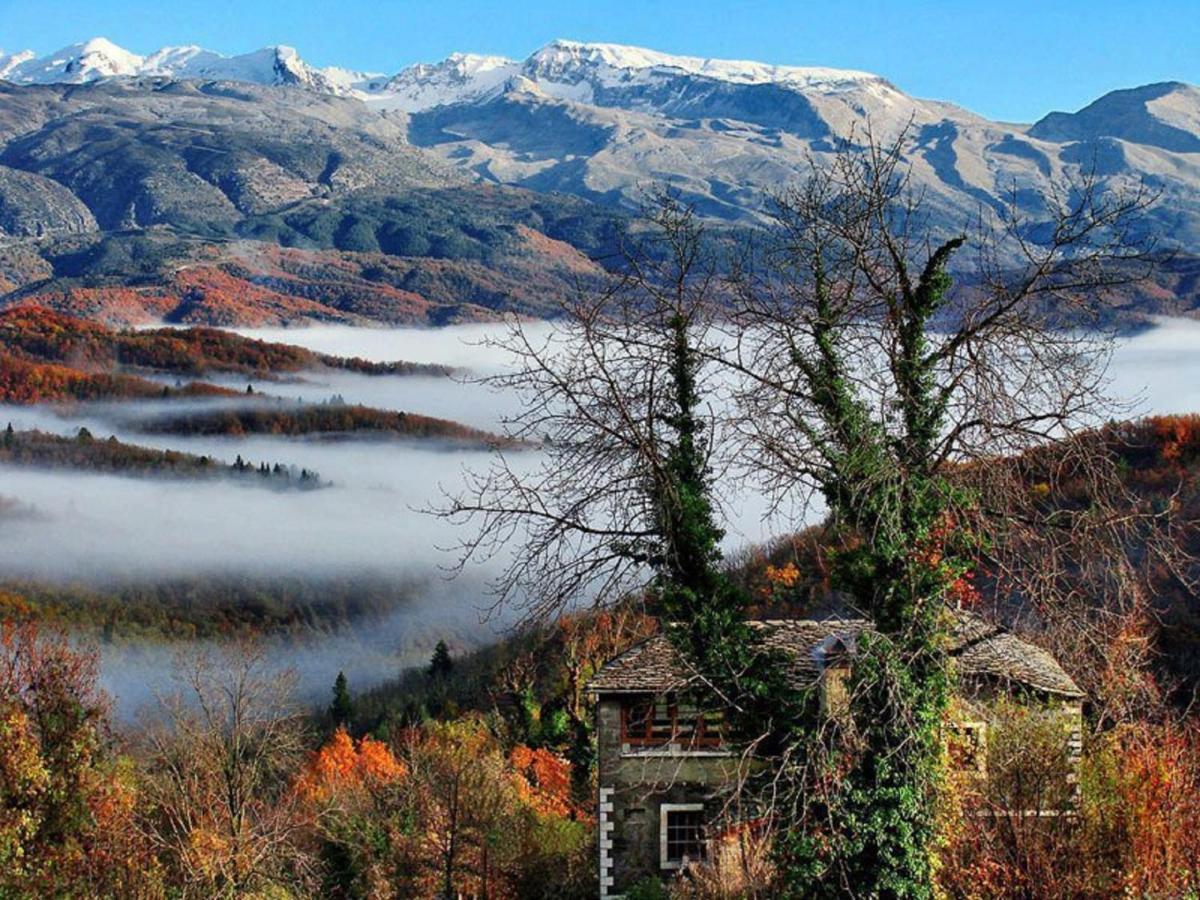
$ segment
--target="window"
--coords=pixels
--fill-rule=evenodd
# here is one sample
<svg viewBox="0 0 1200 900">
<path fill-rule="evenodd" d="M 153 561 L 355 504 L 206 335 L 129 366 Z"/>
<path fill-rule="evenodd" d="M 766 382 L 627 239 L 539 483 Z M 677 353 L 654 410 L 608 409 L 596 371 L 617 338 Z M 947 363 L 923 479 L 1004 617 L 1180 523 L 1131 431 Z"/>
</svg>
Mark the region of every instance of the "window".
<svg viewBox="0 0 1200 900">
<path fill-rule="evenodd" d="M 660 862 L 663 869 L 679 869 L 686 863 L 702 860 L 706 855 L 704 808 L 702 804 L 662 804 L 660 808 Z"/>
<path fill-rule="evenodd" d="M 688 699 L 669 695 L 648 695 L 628 700 L 622 705 L 622 743 L 634 747 L 719 748 L 723 742 L 724 714 L 719 710 L 703 710 Z"/>
<path fill-rule="evenodd" d="M 965 721 L 954 723 L 951 727 L 948 744 L 949 753 L 952 764 L 960 771 L 986 773 L 986 723 Z"/>
</svg>

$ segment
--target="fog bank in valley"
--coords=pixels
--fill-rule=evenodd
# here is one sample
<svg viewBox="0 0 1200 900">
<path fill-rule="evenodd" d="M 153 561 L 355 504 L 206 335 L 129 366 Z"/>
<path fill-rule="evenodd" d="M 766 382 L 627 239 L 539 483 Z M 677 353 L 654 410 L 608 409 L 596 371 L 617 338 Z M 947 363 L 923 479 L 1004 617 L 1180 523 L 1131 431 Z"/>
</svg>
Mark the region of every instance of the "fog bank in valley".
<svg viewBox="0 0 1200 900">
<path fill-rule="evenodd" d="M 0 469 L 0 495 L 34 508 L 38 515 L 0 518 L 0 570 L 9 576 L 54 580 L 135 581 L 202 573 L 287 574 L 316 578 L 373 572 L 405 584 L 404 599 L 383 621 L 372 621 L 349 633 L 270 643 L 272 659 L 300 670 L 305 697 L 322 698 L 340 668 L 360 689 L 427 657 L 432 642 L 446 636 L 459 648 L 494 638 L 506 619 L 480 620 L 491 604 L 485 592 L 488 569 L 473 569 L 457 580 L 447 582 L 443 568 L 454 560 L 441 549 L 457 539 L 450 524 L 420 512 L 460 485 L 464 469 L 486 466 L 486 451 L 416 441 L 150 436 L 136 432 L 137 416 L 154 414 L 164 407 L 145 403 L 77 408 L 69 416 L 30 407 L 0 407 L 0 423 L 70 434 L 85 425 L 94 435 L 222 458 L 287 463 L 319 472 L 331 487 L 313 491 L 275 491 L 223 481 L 179 482 L 90 474 Z M 321 402 L 336 394 L 348 402 L 444 417 L 492 430 L 518 409 L 518 400 L 458 378 L 373 376 L 323 371 L 284 382 L 254 382 L 257 392 Z M 1200 411 L 1200 322 L 1171 320 L 1121 343 L 1110 367 L 1112 393 L 1132 401 L 1132 413 Z M 500 325 L 420 329 L 373 330 L 339 327 L 251 330 L 242 333 L 345 356 L 449 364 L 473 374 L 499 371 L 506 363 L 503 353 L 477 343 Z M 104 678 L 125 714 L 166 685 L 172 648 L 116 645 L 104 650 Z M 730 498 L 729 548 L 787 531 L 802 522 L 764 520 L 765 501 L 751 492 Z M 536 451 L 515 454 L 517 465 L 537 465 Z M 244 387 L 245 379 L 226 380 Z"/>
</svg>

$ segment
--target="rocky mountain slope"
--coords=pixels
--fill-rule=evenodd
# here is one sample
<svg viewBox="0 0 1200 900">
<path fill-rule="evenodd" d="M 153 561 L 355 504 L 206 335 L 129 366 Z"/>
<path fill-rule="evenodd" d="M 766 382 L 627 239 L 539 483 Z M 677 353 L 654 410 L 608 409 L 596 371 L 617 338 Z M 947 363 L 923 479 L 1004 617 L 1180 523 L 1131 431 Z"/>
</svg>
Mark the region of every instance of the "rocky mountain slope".
<svg viewBox="0 0 1200 900">
<path fill-rule="evenodd" d="M 123 324 L 158 319 L 209 324 L 275 324 L 307 318 L 355 323 L 440 322 L 485 316 L 500 306 L 535 311 L 572 291 L 579 277 L 598 270 L 587 254 L 600 251 L 614 214 L 581 201 L 489 186 L 407 142 L 405 115 L 372 111 L 358 101 L 310 90 L 234 82 L 155 79 L 22 86 L 0 83 L 0 292 L 9 304 L 25 299 Z"/>
<path fill-rule="evenodd" d="M 205 242 L 247 238 L 312 252 L 371 253 L 413 261 L 437 259 L 441 268 L 475 266 L 470 283 L 497 282 L 460 300 L 484 309 L 523 304 L 503 294 L 541 265 L 517 263 L 519 246 L 553 247 L 553 267 L 585 267 L 603 246 L 595 227 L 615 210 L 627 216 L 652 183 L 668 183 L 713 220 L 741 228 L 761 222 L 768 197 L 829 157 L 842 139 L 888 138 L 908 129 L 912 184 L 924 192 L 938 228 L 957 231 L 979 211 L 1013 202 L 1036 221 L 1040 194 L 1062 180 L 1093 169 L 1109 187 L 1144 182 L 1161 196 L 1146 226 L 1185 254 L 1200 254 L 1200 89 L 1170 82 L 1110 93 L 1076 113 L 1052 113 L 1032 125 L 997 124 L 949 103 L 913 98 L 880 76 L 862 72 L 685 57 L 614 45 L 555 41 L 523 60 L 461 54 L 384 77 L 310 66 L 292 49 L 278 46 L 231 58 L 195 47 L 166 48 L 143 57 L 98 38 L 40 58 L 28 53 L 1 56 L 0 119 L 0 234 L 13 239 L 0 253 L 0 280 L 25 296 L 38 285 L 75 291 L 88 287 L 62 278 L 115 277 L 112 265 L 100 273 L 44 242 L 92 240 L 90 254 L 109 236 L 162 228 Z M 527 189 L 507 195 L 499 219 L 443 215 L 450 197 L 464 201 L 480 183 Z M 250 284 L 274 290 L 278 279 L 250 271 Z M 417 275 L 396 287 L 424 300 Z M 176 272 L 154 271 L 159 287 L 176 280 Z M 438 268 L 409 262 L 407 272 Z M 562 194 L 589 201 L 570 207 Z"/>
<path fill-rule="evenodd" d="M 384 116 L 394 136 L 429 150 L 466 177 L 568 193 L 633 208 L 646 182 L 669 181 L 711 216 L 739 223 L 759 219 L 764 195 L 802 176 L 811 155 L 820 162 L 840 139 L 870 130 L 883 139 L 909 128 L 914 178 L 947 225 L 957 225 L 981 206 L 998 206 L 1013 195 L 1033 213 L 1035 192 L 1081 168 L 1095 168 L 1109 181 L 1145 179 L 1164 195 L 1158 219 L 1185 247 L 1200 247 L 1200 91 L 1186 84 L 1168 83 L 1114 92 L 1076 113 L 1053 113 L 1031 126 L 994 123 L 949 103 L 913 98 L 880 76 L 863 72 L 686 57 L 618 45 L 555 41 L 522 60 L 456 53 L 440 63 L 411 65 L 391 78 L 309 65 L 290 47 L 272 47 L 233 58 L 196 47 L 169 47 L 141 57 L 99 38 L 39 58 L 28 52 L 0 58 L 0 78 L 25 85 L 154 78 L 237 81 L 360 99 Z M 265 196 L 244 199 L 262 205 L 283 199 L 294 186 L 283 182 Z M 221 219 L 221 209 L 199 206 L 195 214 Z"/>
<path fill-rule="evenodd" d="M 629 48 L 558 41 L 519 63 L 455 56 L 436 66 L 407 69 L 387 84 L 392 93 L 369 102 L 410 112 L 409 140 L 439 154 L 450 163 L 502 183 L 563 191 L 632 207 L 642 184 L 667 181 L 715 218 L 753 222 L 767 194 L 803 176 L 810 158 L 825 160 L 840 139 L 872 133 L 885 140 L 908 128 L 913 178 L 948 228 L 958 226 L 982 206 L 998 208 L 1012 197 L 1030 214 L 1037 213 L 1036 193 L 1067 176 L 1092 167 L 1110 184 L 1144 180 L 1163 194 L 1156 217 L 1187 248 L 1200 245 L 1200 90 L 1174 82 L 1110 94 L 1077 114 L 1052 114 L 1032 126 L 994 123 L 951 104 L 912 98 L 884 79 L 867 73 L 673 57 Z"/>
<path fill-rule="evenodd" d="M 159 81 L 107 82 L 75 87 L 60 85 L 17 87 L 0 83 L 0 166 L 26 173 L 26 182 L 60 186 L 84 204 L 101 230 L 116 230 L 164 224 L 220 231 L 243 217 L 313 198 L 325 199 L 365 190 L 392 195 L 416 187 L 445 186 L 471 180 L 407 144 L 403 123 L 371 111 L 358 102 L 314 92 L 219 82 Z M 91 223 L 81 210 L 47 217 L 45 230 L 83 230 Z M 68 202 L 46 189 L 41 200 L 56 208 Z M 21 199 L 6 189 L 2 201 L 17 205 Z"/>
</svg>

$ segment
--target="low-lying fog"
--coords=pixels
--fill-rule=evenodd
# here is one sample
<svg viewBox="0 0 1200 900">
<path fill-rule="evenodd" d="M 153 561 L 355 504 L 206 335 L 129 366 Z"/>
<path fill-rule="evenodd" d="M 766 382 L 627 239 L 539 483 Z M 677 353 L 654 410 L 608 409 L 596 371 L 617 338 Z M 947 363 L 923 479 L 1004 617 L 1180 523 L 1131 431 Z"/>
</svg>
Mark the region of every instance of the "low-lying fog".
<svg viewBox="0 0 1200 900">
<path fill-rule="evenodd" d="M 427 657 L 430 644 L 444 636 L 460 649 L 496 635 L 504 619 L 480 620 L 489 603 L 484 591 L 487 572 L 475 570 L 454 581 L 446 582 L 442 568 L 453 559 L 439 549 L 455 541 L 449 525 L 417 511 L 439 500 L 439 484 L 452 489 L 461 482 L 463 468 L 486 465 L 486 452 L 418 442 L 374 441 L 329 442 L 265 437 L 239 439 L 143 435 L 115 423 L 110 410 L 95 408 L 68 419 L 39 408 L 0 408 L 0 421 L 71 435 L 84 424 L 96 435 L 234 460 L 284 462 L 316 470 L 332 487 L 314 491 L 275 491 L 219 481 L 194 483 L 11 469 L 0 471 L 0 495 L 34 507 L 40 515 L 0 520 L 0 570 L 9 576 L 70 580 L 141 580 L 201 572 L 318 575 L 371 571 L 413 584 L 419 598 L 400 605 L 384 622 L 372 622 L 353 633 L 278 646 L 279 660 L 299 669 L 306 697 L 324 698 L 338 669 L 344 669 L 355 687 L 362 688 Z M 255 391 L 320 401 L 336 394 L 348 401 L 439 416 L 494 430 L 517 401 L 461 380 L 427 377 L 373 377 L 338 372 L 283 383 L 255 382 Z M 1134 413 L 1200 411 L 1200 323 L 1172 320 L 1120 344 L 1110 369 L 1114 394 L 1134 401 Z M 372 330 L 337 327 L 244 330 L 240 333 L 345 356 L 448 364 L 478 373 L 498 370 L 505 362 L 500 352 L 477 344 L 493 325 L 429 329 Z M 165 683 L 171 651 L 160 647 L 121 647 L 104 649 L 104 677 L 124 716 Z M 744 496 L 732 502 L 730 546 L 760 540 L 797 523 L 764 521 L 762 498 Z M 122 409 L 124 414 L 152 411 L 153 403 Z M 535 453 L 526 453 L 524 465 L 536 463 Z"/>
</svg>

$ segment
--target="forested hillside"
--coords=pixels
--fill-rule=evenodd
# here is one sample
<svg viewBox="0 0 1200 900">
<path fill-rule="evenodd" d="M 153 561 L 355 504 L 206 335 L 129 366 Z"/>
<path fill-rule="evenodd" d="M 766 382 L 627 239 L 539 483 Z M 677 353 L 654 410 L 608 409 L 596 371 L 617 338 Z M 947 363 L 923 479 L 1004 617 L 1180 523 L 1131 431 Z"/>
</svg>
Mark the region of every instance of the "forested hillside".
<svg viewBox="0 0 1200 900">
<path fill-rule="evenodd" d="M 1192 238 L 1195 176 L 1187 154 L 1155 144 L 1152 127 L 1123 131 L 1112 149 L 1106 121 L 1092 122 L 1085 137 L 1062 144 L 1048 126 L 1036 138 L 903 95 L 878 78 L 851 72 L 845 91 L 800 85 L 726 82 L 723 75 L 659 71 L 613 49 L 566 43 L 529 59 L 530 78 L 547 83 L 555 71 L 584 88 L 623 72 L 630 79 L 620 91 L 606 87 L 587 104 L 521 90 L 491 92 L 458 105 L 443 98 L 404 117 L 347 97 L 226 82 L 102 82 L 80 86 L 8 85 L 0 95 L 0 225 L 0 304 L 31 303 L 116 324 L 275 325 L 306 321 L 358 324 L 442 324 L 493 318 L 504 310 L 545 317 L 619 258 L 620 238 L 654 182 L 670 183 L 722 228 L 735 234 L 769 219 L 771 193 L 803 178 L 811 153 L 825 160 L 837 135 L 885 95 L 916 111 L 911 162 L 944 230 L 979 206 L 1003 210 L 1011 176 L 1037 183 L 1077 169 L 1102 150 L 1112 184 L 1143 171 L 1172 198 L 1179 221 L 1163 220 L 1164 249 L 1183 254 L 1150 289 L 1127 289 L 1112 300 L 1126 326 L 1152 313 L 1191 313 L 1197 305 Z M 459 83 L 449 62 L 416 77 Z M 958 170 L 976 164 L 992 174 L 981 188 Z M 1166 96 L 1186 105 L 1195 99 L 1184 86 L 1167 86 Z M 886 103 L 889 130 L 904 124 Z M 841 108 L 860 91 L 864 107 Z M 1142 99 L 1149 111 L 1158 97 L 1149 90 Z"/>
<path fill-rule="evenodd" d="M 382 73 L 313 65 L 285 45 L 230 56 L 191 45 L 134 53 L 102 37 L 56 50 L 0 53 L 0 899 L 197 900 L 844 900 L 1199 900 L 1200 886 L 1200 411 L 1200 92 L 1178 68 L 1187 16 L 1116 17 L 1071 9 L 1014 42 L 1027 17 L 1013 14 L 985 40 L 940 47 L 985 11 L 861 15 L 828 35 L 848 61 L 869 52 L 1002 101 L 1021 71 L 1064 71 L 1055 52 L 1070 48 L 1072 85 L 1031 84 L 1021 99 L 1094 97 L 1116 69 L 1155 79 L 1015 123 L 921 96 L 873 71 L 680 55 L 618 44 L 554 40 L 521 58 L 463 53 Z M 438 9 L 399 28 L 372 7 L 375 52 L 441 44 Z M 826 25 L 781 7 L 742 16 L 717 45 L 787 20 L 815 42 Z M 503 47 L 528 11 L 510 7 L 468 22 Z M 301 3 L 284 11 L 297 34 L 318 19 L 332 49 L 350 33 Z M 12 30 L 60 32 L 71 10 L 37 11 Z M 1116 28 L 1134 66 L 1097 50 L 1096 27 L 1108 41 Z M 252 36 L 246 10 L 214 20 L 206 25 Z M 538 30 L 579 14 L 568 5 L 538 12 Z"/>
<path fill-rule="evenodd" d="M 291 488 L 312 489 L 323 486 L 318 473 L 275 462 L 246 463 L 240 456 L 232 463 L 178 451 L 149 448 L 121 442 L 114 436 L 101 440 L 82 428 L 73 438 L 34 430 L 16 431 L 10 424 L 0 438 L 0 464 L 38 469 L 66 469 L 76 471 L 120 474 L 153 478 L 201 479 L 230 478 L 244 484 L 283 489 Z"/>
<path fill-rule="evenodd" d="M 422 365 L 401 361 L 381 363 L 316 353 L 293 345 L 265 342 L 212 328 L 114 330 L 98 322 L 67 315 L 38 306 L 19 306 L 0 311 L 0 338 L 7 352 L 40 363 L 59 363 L 95 372 L 144 370 L 157 374 L 193 377 L 236 374 L 265 380 L 325 368 L 375 375 L 444 375 L 450 373 L 446 366 Z"/>
</svg>

